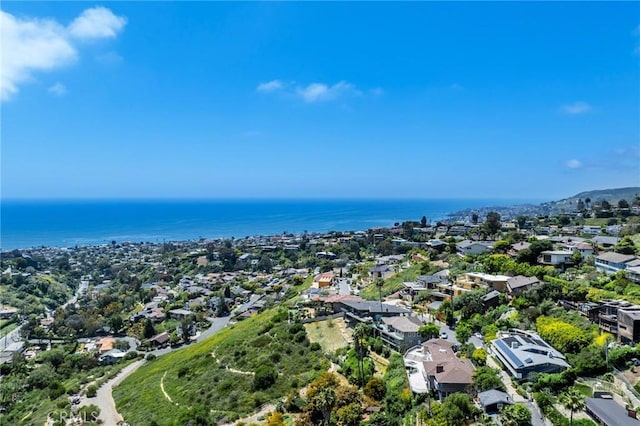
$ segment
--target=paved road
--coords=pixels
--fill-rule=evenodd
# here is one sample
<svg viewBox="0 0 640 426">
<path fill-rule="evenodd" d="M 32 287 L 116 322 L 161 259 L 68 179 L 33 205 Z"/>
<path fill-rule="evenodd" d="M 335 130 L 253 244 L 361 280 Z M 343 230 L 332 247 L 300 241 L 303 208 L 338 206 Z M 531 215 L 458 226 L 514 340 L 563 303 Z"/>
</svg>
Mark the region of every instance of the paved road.
<svg viewBox="0 0 640 426">
<path fill-rule="evenodd" d="M 99 388 L 96 397 L 92 398 L 83 397 L 81 400 L 81 405 L 94 404 L 100 408 L 101 412 L 100 417 L 105 425 L 114 425 L 123 420 L 121 415 L 117 412 L 112 395 L 112 389 L 120 383 L 142 365 L 144 364 L 145 360 L 139 360 L 127 366 L 114 378 L 109 381 Z M 206 330 L 196 337 L 196 341 L 200 341 L 209 337 L 226 326 L 230 320 L 230 316 L 218 318 L 211 318 L 211 326 Z M 179 350 L 185 346 L 174 348 L 169 347 L 150 352 L 157 356 L 161 356 L 172 351 Z"/>
<path fill-rule="evenodd" d="M 138 368 L 146 362 L 143 360 L 139 360 L 122 369 L 118 375 L 107 382 L 98 389 L 96 397 L 90 398 L 85 397 L 81 398 L 81 405 L 85 405 L 94 404 L 100 408 L 100 413 L 99 417 L 105 425 L 110 425 L 114 426 L 123 420 L 122 416 L 117 412 L 114 401 L 112 397 L 112 389 L 120 383 Z"/>
<path fill-rule="evenodd" d="M 22 340 L 22 338 L 20 334 L 21 326 L 19 326 L 13 330 L 0 338 L 0 352 L 4 351 L 7 347 L 14 343 L 18 342 Z"/>
</svg>

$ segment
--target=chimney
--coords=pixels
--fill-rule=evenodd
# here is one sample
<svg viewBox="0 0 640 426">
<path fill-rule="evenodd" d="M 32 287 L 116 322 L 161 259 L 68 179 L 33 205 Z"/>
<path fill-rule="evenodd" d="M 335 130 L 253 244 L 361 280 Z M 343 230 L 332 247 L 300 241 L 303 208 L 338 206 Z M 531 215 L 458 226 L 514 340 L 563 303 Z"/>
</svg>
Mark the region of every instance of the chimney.
<svg viewBox="0 0 640 426">
<path fill-rule="evenodd" d="M 444 366 L 441 364 L 437 364 L 436 367 L 436 373 L 442 373 L 444 370 Z"/>
</svg>

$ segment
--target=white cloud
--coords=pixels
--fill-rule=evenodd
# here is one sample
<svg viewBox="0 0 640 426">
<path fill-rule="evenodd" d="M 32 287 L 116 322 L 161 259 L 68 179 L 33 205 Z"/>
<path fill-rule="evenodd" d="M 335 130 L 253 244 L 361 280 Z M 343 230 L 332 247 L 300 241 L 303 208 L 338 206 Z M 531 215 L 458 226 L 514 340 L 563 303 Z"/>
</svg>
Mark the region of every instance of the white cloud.
<svg viewBox="0 0 640 426">
<path fill-rule="evenodd" d="M 280 80 L 273 80 L 268 82 L 259 84 L 256 89 L 257 92 L 264 93 L 271 93 L 278 92 L 286 97 L 293 98 L 297 98 L 307 103 L 312 103 L 335 100 L 347 97 L 361 96 L 364 93 L 353 84 L 343 80 L 332 85 L 320 82 L 315 82 L 305 85 L 296 84 L 295 81 L 287 82 Z M 383 88 L 377 87 L 366 92 L 370 95 L 377 96 L 384 94 Z"/>
<path fill-rule="evenodd" d="M 88 8 L 70 24 L 68 28 L 70 35 L 78 39 L 115 38 L 119 32 L 123 29 L 127 21 L 124 17 L 114 15 L 109 9 L 102 7 Z"/>
<path fill-rule="evenodd" d="M 111 13 L 108 9 L 100 8 L 86 9 L 68 28 L 51 19 L 27 18 L 19 18 L 0 10 L 0 39 L 2 40 L 0 66 L 0 101 L 7 101 L 19 91 L 19 85 L 31 80 L 33 73 L 49 71 L 73 64 L 79 55 L 73 41 L 81 38 L 114 37 L 122 28 L 126 20 Z"/>
<path fill-rule="evenodd" d="M 582 163 L 579 160 L 575 159 L 571 159 L 565 162 L 565 166 L 572 169 L 577 169 L 582 167 Z"/>
<path fill-rule="evenodd" d="M 57 82 L 57 83 L 49 87 L 48 92 L 56 96 L 62 97 L 68 93 L 66 86 L 59 82 Z"/>
<path fill-rule="evenodd" d="M 585 102 L 578 101 L 571 104 L 563 105 L 560 110 L 566 114 L 573 115 L 577 115 L 589 112 L 593 109 L 591 105 Z"/>
<path fill-rule="evenodd" d="M 258 92 L 265 93 L 273 92 L 281 89 L 285 86 L 284 85 L 281 80 L 273 80 L 268 82 L 259 84 L 256 89 Z"/>
<path fill-rule="evenodd" d="M 298 87 L 296 90 L 297 95 L 302 98 L 306 102 L 311 103 L 316 102 L 333 100 L 343 96 L 356 96 L 362 93 L 356 89 L 354 85 L 345 81 L 341 81 L 331 86 L 323 83 L 312 83 L 304 87 Z"/>
</svg>

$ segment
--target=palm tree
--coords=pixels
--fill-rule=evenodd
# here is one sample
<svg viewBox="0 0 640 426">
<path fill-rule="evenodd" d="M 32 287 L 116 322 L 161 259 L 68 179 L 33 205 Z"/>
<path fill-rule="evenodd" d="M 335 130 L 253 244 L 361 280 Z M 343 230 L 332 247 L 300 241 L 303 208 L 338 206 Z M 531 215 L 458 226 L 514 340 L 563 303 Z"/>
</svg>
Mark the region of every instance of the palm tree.
<svg viewBox="0 0 640 426">
<path fill-rule="evenodd" d="M 317 409 L 318 408 L 321 411 L 324 418 L 324 424 L 329 426 L 330 422 L 331 411 L 336 401 L 336 395 L 334 389 L 330 388 L 321 388 L 314 398 Z"/>
<path fill-rule="evenodd" d="M 570 410 L 570 425 L 574 424 L 573 423 L 573 414 L 575 411 L 579 411 L 583 410 L 585 406 L 584 397 L 578 390 L 574 388 L 570 388 L 564 393 L 560 395 L 560 401 L 566 409 Z"/>
<path fill-rule="evenodd" d="M 358 371 L 360 378 L 360 387 L 364 387 L 364 377 L 363 354 L 363 340 L 367 334 L 367 329 L 364 323 L 358 323 L 354 329 L 353 333 L 354 347 L 358 360 Z"/>
</svg>

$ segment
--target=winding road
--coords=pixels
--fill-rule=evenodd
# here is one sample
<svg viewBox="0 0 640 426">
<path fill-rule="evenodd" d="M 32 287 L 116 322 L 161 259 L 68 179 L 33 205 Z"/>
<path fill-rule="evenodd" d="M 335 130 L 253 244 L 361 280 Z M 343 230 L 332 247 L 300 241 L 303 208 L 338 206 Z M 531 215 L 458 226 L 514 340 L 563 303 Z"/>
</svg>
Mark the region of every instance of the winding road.
<svg viewBox="0 0 640 426">
<path fill-rule="evenodd" d="M 117 411 L 112 394 L 113 388 L 119 384 L 142 365 L 147 361 L 139 360 L 125 367 L 113 378 L 98 389 L 96 397 L 92 398 L 82 397 L 81 399 L 80 406 L 90 404 L 94 404 L 101 409 L 99 417 L 105 425 L 114 426 L 123 421 L 122 416 Z M 206 330 L 196 337 L 196 341 L 200 341 L 209 337 L 226 326 L 230 320 L 230 316 L 218 318 L 211 318 L 211 326 Z M 169 347 L 149 352 L 157 356 L 161 356 L 167 353 L 178 350 L 185 346 L 175 348 Z"/>
</svg>

